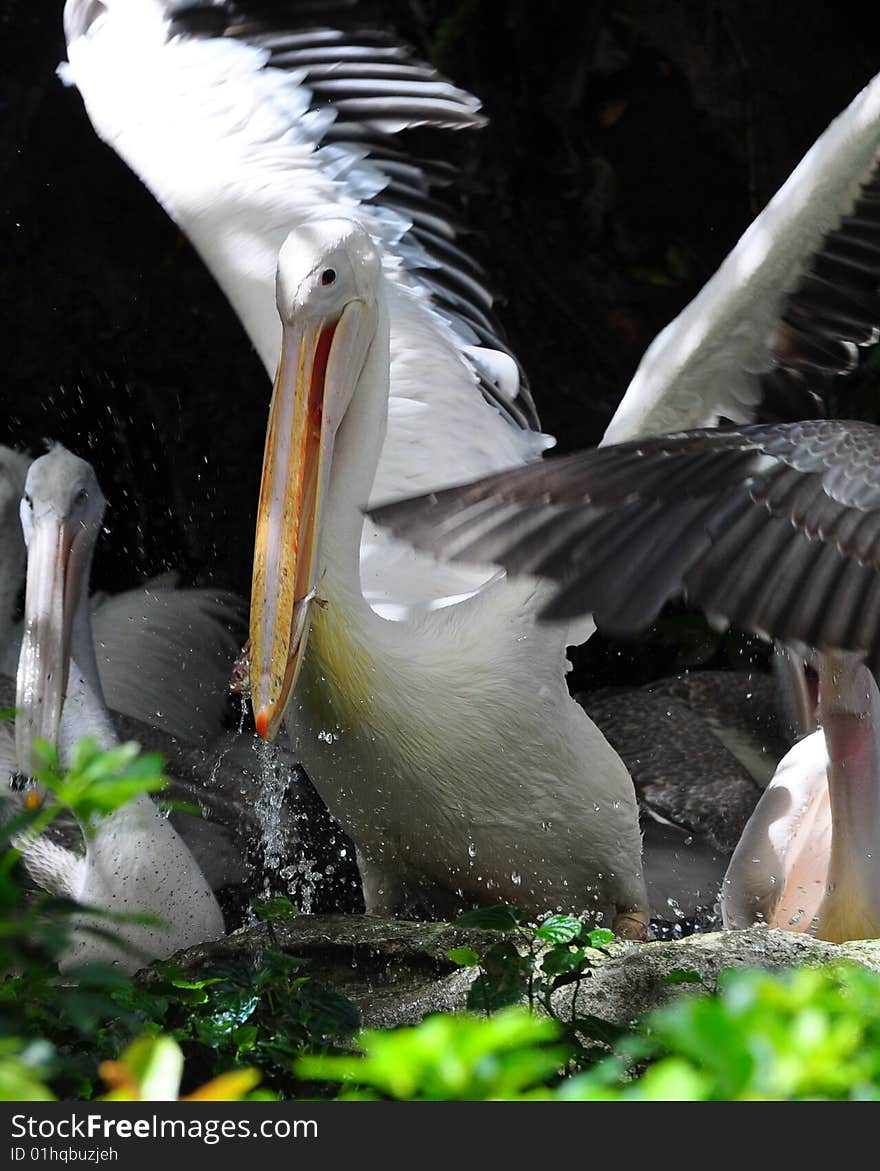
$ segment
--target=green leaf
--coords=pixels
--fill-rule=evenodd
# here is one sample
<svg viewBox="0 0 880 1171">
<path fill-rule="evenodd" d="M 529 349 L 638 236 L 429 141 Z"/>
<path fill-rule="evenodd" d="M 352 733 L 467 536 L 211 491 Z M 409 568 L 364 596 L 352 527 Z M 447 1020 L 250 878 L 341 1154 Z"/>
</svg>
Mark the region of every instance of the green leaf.
<svg viewBox="0 0 880 1171">
<path fill-rule="evenodd" d="M 588 945 L 594 949 L 599 950 L 614 942 L 615 938 L 613 931 L 603 928 L 590 929 L 586 934 L 586 941 Z"/>
<path fill-rule="evenodd" d="M 515 930 L 519 925 L 524 917 L 522 912 L 516 907 L 504 903 L 493 907 L 481 908 L 464 913 L 453 920 L 456 926 L 497 930 L 507 932 Z"/>
<path fill-rule="evenodd" d="M 469 948 L 462 947 L 449 949 L 446 954 L 449 959 L 454 963 L 460 966 L 465 967 L 475 966 L 479 964 L 479 957 L 476 952 Z"/>
<path fill-rule="evenodd" d="M 572 915 L 556 914 L 549 917 L 542 923 L 536 933 L 536 937 L 540 940 L 555 944 L 564 944 L 570 942 L 578 937 L 583 927 L 581 920 Z"/>
<path fill-rule="evenodd" d="M 556 976 L 564 974 L 580 974 L 589 964 L 585 949 L 581 948 L 571 950 L 566 946 L 558 946 L 549 951 L 541 958 L 541 969 L 547 976 Z"/>
<path fill-rule="evenodd" d="M 35 1101 L 55 1101 L 55 1096 L 46 1085 L 41 1075 L 17 1058 L 0 1058 L 0 1101 L 6 1102 Z"/>
<path fill-rule="evenodd" d="M 702 977 L 700 973 L 694 970 L 676 969 L 672 969 L 660 978 L 659 983 L 666 985 L 699 984 L 702 983 Z"/>
<path fill-rule="evenodd" d="M 524 998 L 528 984 L 531 960 L 521 955 L 512 941 L 502 940 L 490 948 L 481 959 L 482 970 L 468 991 L 467 1005 L 472 1011 L 489 1013 L 520 1002 Z"/>
<path fill-rule="evenodd" d="M 252 899 L 251 905 L 258 918 L 268 922 L 293 918 L 298 915 L 298 911 L 294 904 L 287 898 L 282 895 L 269 898 Z"/>
</svg>

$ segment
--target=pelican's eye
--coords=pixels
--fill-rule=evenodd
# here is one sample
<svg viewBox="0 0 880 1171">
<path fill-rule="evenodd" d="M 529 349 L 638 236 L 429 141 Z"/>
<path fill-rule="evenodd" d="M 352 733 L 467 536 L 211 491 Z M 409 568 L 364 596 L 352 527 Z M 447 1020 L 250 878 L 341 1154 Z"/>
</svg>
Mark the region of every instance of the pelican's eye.
<svg viewBox="0 0 880 1171">
<path fill-rule="evenodd" d="M 336 280 L 337 275 L 335 270 L 331 268 L 326 268 L 321 275 L 321 282 L 323 286 L 331 286 Z"/>
<path fill-rule="evenodd" d="M 75 504 L 83 504 L 87 502 L 88 498 L 88 492 L 85 488 L 81 488 L 77 493 L 75 497 Z"/>
</svg>

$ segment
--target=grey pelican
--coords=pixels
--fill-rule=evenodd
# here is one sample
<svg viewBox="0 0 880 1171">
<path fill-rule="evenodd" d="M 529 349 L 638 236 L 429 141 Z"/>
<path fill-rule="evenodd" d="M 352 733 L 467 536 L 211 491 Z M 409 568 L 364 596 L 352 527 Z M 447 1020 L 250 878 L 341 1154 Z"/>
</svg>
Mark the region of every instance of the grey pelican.
<svg viewBox="0 0 880 1171">
<path fill-rule="evenodd" d="M 110 696 L 114 709 L 190 742 L 206 743 L 220 734 L 226 712 L 226 684 L 240 626 L 241 601 L 227 591 L 171 588 L 164 580 L 95 600 L 92 613 L 98 671 L 105 694 Z M 16 605 L 25 580 L 26 554 L 18 508 L 31 457 L 0 445 L 0 674 L 16 675 L 21 637 L 21 623 L 16 620 Z"/>
<path fill-rule="evenodd" d="M 655 934 L 682 934 L 691 928 L 710 929 L 720 924 L 719 893 L 732 855 L 758 803 L 794 740 L 776 678 L 759 670 L 740 671 L 700 669 L 638 687 L 615 686 L 577 694 L 577 698 L 624 761 L 631 774 L 642 814 L 644 870 Z M 811 711 L 810 731 L 815 727 L 815 710 Z"/>
<path fill-rule="evenodd" d="M 97 669 L 88 596 L 88 582 L 93 551 L 106 505 L 91 466 L 58 445 L 29 467 L 21 509 L 21 520 L 28 552 L 24 629 L 17 680 L 15 751 L 17 770 L 29 776 L 34 770 L 33 741 L 38 737 L 57 744 L 63 761 L 80 737 L 89 735 L 105 748 L 119 743 L 107 711 Z M 73 931 L 62 966 L 67 968 L 89 961 L 112 961 L 129 971 L 192 944 L 223 935 L 223 917 L 209 885 L 184 842 L 145 793 L 84 828 L 85 850 L 83 857 L 40 838 L 21 843 L 26 862 L 44 885 L 87 906 L 109 912 L 152 916 L 154 923 L 104 922 L 102 936 L 88 930 L 88 918 Z"/>
<path fill-rule="evenodd" d="M 497 334 L 481 277 L 455 243 L 455 226 L 428 194 L 438 166 L 404 156 L 393 135 L 414 126 L 464 128 L 481 122 L 477 104 L 383 34 L 275 27 L 263 10 L 249 20 L 245 5 L 195 5 L 175 13 L 157 0 L 92 4 L 68 0 L 65 15 L 69 62 L 63 75 L 79 87 L 96 130 L 135 170 L 199 250 L 242 319 L 270 375 L 278 364 L 280 332 L 273 297 L 276 259 L 285 238 L 302 242 L 310 221 L 341 214 L 356 218 L 381 255 L 390 334 L 388 411 L 380 452 L 375 441 L 379 412 L 365 422 L 364 447 L 377 446 L 375 465 L 358 486 L 366 500 L 394 499 L 537 458 L 548 441 L 528 428 L 536 423 L 527 391 Z M 583 641 L 589 626 L 537 636 L 531 624 L 544 592 L 493 580 L 491 572 L 445 569 L 385 541 L 373 526 L 349 519 L 345 542 L 360 542 L 359 566 L 343 568 L 359 585 L 345 593 L 346 624 L 326 620 L 338 607 L 321 584 L 326 551 L 308 514 L 297 588 L 316 578 L 307 592 L 277 600 L 271 572 L 256 574 L 252 632 L 257 724 L 263 734 L 277 732 L 301 664 L 311 712 L 296 739 L 318 788 L 359 839 L 370 908 L 396 907 L 429 890 L 428 900 L 487 898 L 487 888 L 530 908 L 551 899 L 558 880 L 524 872 L 508 839 L 534 834 L 545 819 L 534 810 L 533 789 L 547 775 L 582 802 L 586 773 L 598 808 L 584 839 L 615 840 L 612 864 L 594 865 L 594 884 L 616 880 L 635 839 L 634 807 L 614 755 L 592 726 L 574 723 L 562 681 L 564 643 Z M 847 210 L 853 185 L 876 152 L 880 83 L 874 82 L 822 138 L 696 312 L 680 319 L 650 363 L 657 376 L 648 389 L 637 378 L 618 429 L 652 429 L 655 398 L 672 410 L 738 418 L 782 411 L 791 418 L 816 407 L 802 372 L 815 353 L 796 330 L 780 330 L 764 345 L 803 258 Z M 429 631 L 439 650 L 402 672 L 386 641 Z M 268 444 L 258 539 L 277 541 L 278 521 L 268 526 L 272 485 L 280 493 L 285 475 Z M 335 375 L 330 324 L 303 347 L 304 368 Z M 701 362 L 720 353 L 729 368 L 750 370 L 733 384 L 700 375 Z M 289 353 L 279 366 L 279 387 L 300 360 Z M 731 320 L 750 309 L 745 346 Z M 397 634 L 390 636 L 371 616 L 400 619 Z M 621 905 L 641 903 L 632 876 Z M 353 639 L 351 657 L 324 630 Z M 524 621 L 491 622 L 487 614 L 522 614 Z M 458 821 L 482 828 L 483 849 Z M 462 683 L 482 681 L 494 669 L 479 697 Z M 283 336 L 296 329 L 281 303 Z M 753 377 L 775 363 L 784 376 Z M 510 745 L 513 726 L 531 746 Z M 328 508 L 336 487 L 332 479 L 323 490 Z M 278 613 L 283 625 L 273 633 L 267 616 Z M 282 270 L 278 288 L 294 291 Z M 774 247 L 781 224 L 787 244 Z M 279 663 L 285 641 L 291 661 Z"/>
</svg>

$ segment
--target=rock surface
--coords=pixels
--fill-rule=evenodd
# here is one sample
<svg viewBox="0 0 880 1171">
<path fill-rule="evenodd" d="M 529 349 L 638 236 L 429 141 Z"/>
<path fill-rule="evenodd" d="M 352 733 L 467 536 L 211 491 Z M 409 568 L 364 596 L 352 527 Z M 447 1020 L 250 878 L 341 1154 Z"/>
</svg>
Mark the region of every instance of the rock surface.
<svg viewBox="0 0 880 1171">
<path fill-rule="evenodd" d="M 446 955 L 451 947 L 469 947 L 479 952 L 499 937 L 495 932 L 458 928 L 448 923 L 426 923 L 353 915 L 305 915 L 269 929 L 264 923 L 243 929 L 222 940 L 192 948 L 175 957 L 186 975 L 205 974 L 224 961 L 254 958 L 273 944 L 308 962 L 312 976 L 348 996 L 359 1007 L 364 1027 L 387 1027 L 415 1023 L 430 1012 L 463 1010 L 476 969 L 459 969 Z M 754 928 L 746 931 L 699 934 L 680 940 L 645 944 L 614 943 L 608 957 L 596 952 L 596 967 L 575 992 L 573 984 L 560 989 L 554 997 L 554 1008 L 561 1017 L 571 1016 L 573 994 L 577 997 L 576 1012 L 623 1024 L 678 995 L 714 991 L 719 973 L 723 968 L 756 966 L 774 968 L 852 961 L 880 971 L 880 941 L 861 941 L 838 945 L 783 931 Z M 671 972 L 698 973 L 700 984 L 669 983 Z"/>
<path fill-rule="evenodd" d="M 572 1016 L 572 997 L 576 995 L 575 1014 L 595 1016 L 622 1025 L 684 992 L 710 992 L 716 989 L 719 972 L 726 968 L 758 967 L 771 969 L 849 961 L 880 971 L 880 941 L 859 941 L 837 944 L 814 939 L 806 935 L 755 927 L 747 930 L 696 934 L 680 940 L 644 944 L 624 943 L 611 945 L 611 958 L 600 960 L 589 979 L 583 981 L 575 993 L 575 985 L 562 988 L 554 996 L 554 1010 L 563 1018 Z M 669 982 L 668 977 L 675 972 L 698 973 L 701 983 L 684 984 Z"/>
<path fill-rule="evenodd" d="M 329 914 L 301 917 L 269 927 L 262 923 L 244 928 L 223 939 L 186 950 L 174 958 L 186 976 L 204 975 L 227 962 L 259 958 L 261 953 L 274 946 L 293 956 L 307 960 L 309 975 L 349 997 L 359 1010 L 364 1027 L 386 1027 L 414 1023 L 433 1012 L 463 1010 L 475 970 L 461 969 L 446 956 L 449 949 L 458 947 L 485 948 L 495 941 L 495 932 L 459 928 L 447 923 L 427 923 L 358 915 Z M 150 969 L 143 976 L 150 979 Z"/>
</svg>

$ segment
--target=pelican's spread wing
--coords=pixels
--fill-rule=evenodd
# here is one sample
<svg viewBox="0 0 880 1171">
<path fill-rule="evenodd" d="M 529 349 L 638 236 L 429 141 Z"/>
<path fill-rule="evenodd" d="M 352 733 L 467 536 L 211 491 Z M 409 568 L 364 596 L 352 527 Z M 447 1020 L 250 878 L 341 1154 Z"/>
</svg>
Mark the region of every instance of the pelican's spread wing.
<svg viewBox="0 0 880 1171">
<path fill-rule="evenodd" d="M 875 671 L 880 661 L 880 429 L 867 423 L 820 420 L 797 423 L 687 432 L 597 450 L 521 468 L 419 500 L 399 502 L 372 514 L 396 534 L 441 556 L 499 564 L 511 572 L 528 572 L 563 583 L 546 614 L 559 618 L 592 611 L 599 629 L 625 634 L 648 626 L 668 597 L 682 591 L 709 612 L 755 632 L 821 649 L 839 649 L 862 653 Z"/>
<path fill-rule="evenodd" d="M 880 323 L 880 75 L 864 89 L 822 135 L 700 293 L 649 347 L 602 441 L 610 444 L 674 430 L 717 425 L 723 418 L 735 423 L 799 420 L 821 413 L 820 398 L 836 374 L 849 371 L 856 363 L 856 347 L 875 341 Z"/>
<path fill-rule="evenodd" d="M 221 591 L 164 588 L 151 585 L 108 597 L 95 609 L 92 618 L 97 663 L 103 691 L 111 708 L 155 726 L 189 742 L 207 741 L 216 737 L 222 729 L 226 710 L 229 677 L 243 636 L 243 607 L 239 598 Z"/>
<path fill-rule="evenodd" d="M 478 127 L 484 122 L 477 99 L 446 81 L 385 32 L 314 26 L 315 5 L 275 5 L 271 19 L 264 4 L 249 15 L 247 3 L 190 4 L 176 9 L 155 0 L 68 0 L 65 10 L 69 63 L 61 72 L 79 88 L 96 131 L 126 160 L 196 247 L 240 317 L 270 376 L 274 374 L 281 340 L 275 301 L 275 272 L 279 248 L 292 228 L 312 214 L 333 208 L 358 217 L 381 246 L 390 287 L 391 375 L 388 427 L 372 493 L 376 501 L 402 497 L 534 459 L 553 441 L 537 432 L 537 416 L 520 368 L 503 341 L 482 272 L 459 245 L 455 217 L 436 194 L 458 174 L 452 166 L 410 151 L 414 133 L 421 145 L 439 130 Z M 473 574 L 435 585 L 428 561 L 416 570 L 400 568 L 413 555 L 367 524 L 362 563 L 366 594 L 395 601 L 397 580 L 405 575 L 423 603 L 472 592 Z M 319 6 L 321 21 L 348 20 L 345 4 Z"/>
</svg>

